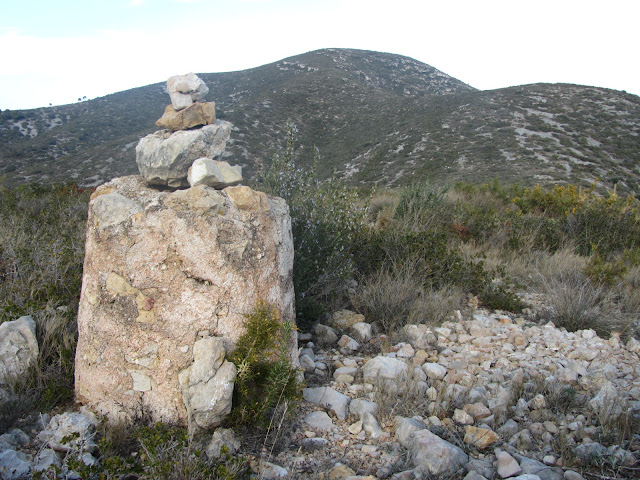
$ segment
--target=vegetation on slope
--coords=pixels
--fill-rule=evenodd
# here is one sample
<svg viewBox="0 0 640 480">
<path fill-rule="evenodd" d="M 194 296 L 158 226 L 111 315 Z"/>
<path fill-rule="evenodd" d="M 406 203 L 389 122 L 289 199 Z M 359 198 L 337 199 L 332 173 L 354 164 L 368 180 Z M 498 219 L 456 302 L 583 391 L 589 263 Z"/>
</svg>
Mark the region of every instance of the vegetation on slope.
<svg viewBox="0 0 640 480">
<path fill-rule="evenodd" d="M 303 146 L 298 165 L 308 167 L 313 163 L 315 145 L 324 155 L 316 167 L 319 178 L 326 179 L 336 171 L 351 185 L 374 185 L 397 188 L 421 180 L 486 182 L 498 177 L 505 183 L 526 182 L 529 186 L 561 184 L 588 186 L 598 178 L 604 190 L 618 184 L 619 192 L 638 192 L 640 143 L 640 97 L 601 88 L 562 84 L 537 84 L 480 92 L 425 64 L 397 55 L 345 49 L 328 49 L 311 52 L 257 68 L 236 72 L 201 74 L 211 90 L 209 99 L 215 101 L 218 117 L 233 123 L 235 127 L 224 159 L 242 165 L 245 178 L 255 180 L 262 176 L 273 153 L 284 147 L 287 119 L 297 124 Z M 135 173 L 135 146 L 139 138 L 156 130 L 154 122 L 160 117 L 169 99 L 160 83 L 68 106 L 32 110 L 0 112 L 0 174 L 5 172 L 9 183 L 75 181 L 82 185 L 94 185 L 118 176 Z"/>
</svg>

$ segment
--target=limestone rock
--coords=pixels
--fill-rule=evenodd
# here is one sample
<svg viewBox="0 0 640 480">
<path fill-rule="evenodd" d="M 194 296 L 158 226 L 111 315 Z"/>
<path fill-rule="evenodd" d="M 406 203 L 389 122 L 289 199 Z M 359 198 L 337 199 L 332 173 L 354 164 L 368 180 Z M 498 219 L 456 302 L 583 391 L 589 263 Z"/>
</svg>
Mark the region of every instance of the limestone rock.
<svg viewBox="0 0 640 480">
<path fill-rule="evenodd" d="M 447 372 L 446 368 L 436 363 L 427 362 L 422 365 L 422 369 L 429 379 L 434 380 L 441 380 L 446 376 Z"/>
<path fill-rule="evenodd" d="M 468 462 L 469 457 L 458 447 L 432 433 L 427 428 L 413 433 L 411 437 L 411 443 L 409 447 L 413 464 L 426 466 L 430 473 L 435 476 L 446 475 L 453 475 Z"/>
<path fill-rule="evenodd" d="M 241 444 L 232 429 L 222 428 L 217 428 L 213 434 L 211 440 L 208 444 L 205 450 L 207 457 L 211 460 L 222 458 L 222 448 L 226 447 L 229 454 L 233 455 L 240 449 Z"/>
<path fill-rule="evenodd" d="M 499 451 L 496 456 L 497 458 L 497 472 L 500 477 L 505 478 L 513 476 L 518 474 L 522 472 L 520 466 L 516 460 L 510 455 L 506 452 L 502 451 Z"/>
<path fill-rule="evenodd" d="M 365 318 L 364 315 L 353 312 L 345 309 L 334 312 L 331 317 L 329 322 L 331 326 L 338 329 L 347 330 L 355 324 L 364 322 Z"/>
<path fill-rule="evenodd" d="M 283 467 L 273 463 L 262 460 L 259 460 L 255 466 L 251 465 L 258 474 L 261 479 L 269 480 L 288 477 L 289 473 L 287 469 Z"/>
<path fill-rule="evenodd" d="M 93 439 L 96 424 L 95 419 L 87 416 L 81 413 L 73 412 L 66 412 L 55 416 L 50 421 L 46 429 L 39 433 L 37 439 L 47 446 L 47 447 L 57 451 L 68 452 L 93 452 L 97 447 Z"/>
<path fill-rule="evenodd" d="M 199 158 L 205 157 L 213 159 L 221 155 L 224 151 L 231 132 L 231 123 L 224 121 L 218 120 L 212 124 L 193 130 L 183 130 L 172 133 L 167 130 L 160 130 L 142 138 L 136 147 L 136 160 L 140 173 L 149 185 L 166 186 L 176 188 L 188 186 L 187 176 L 189 167 Z"/>
<path fill-rule="evenodd" d="M 52 467 L 60 467 L 61 463 L 60 459 L 56 451 L 52 449 L 46 448 L 40 451 L 34 460 L 33 470 L 37 472 L 40 471 L 44 471 Z"/>
<path fill-rule="evenodd" d="M 2 323 L 0 326 L 0 385 L 10 383 L 25 374 L 25 373 L 37 359 L 39 350 L 37 340 L 35 334 L 36 328 L 36 324 L 31 316 L 23 316 L 16 320 Z"/>
<path fill-rule="evenodd" d="M 227 352 L 245 331 L 246 314 L 252 312 L 260 300 L 270 303 L 278 310 L 282 319 L 295 323 L 292 271 L 293 263 L 293 246 L 288 208 L 284 201 L 244 187 L 230 187 L 222 191 L 203 186 L 175 192 L 160 191 L 147 187 L 142 178 L 133 176 L 116 179 L 98 188 L 90 202 L 82 289 L 78 317 L 78 343 L 76 353 L 76 399 L 112 419 L 131 415 L 143 406 L 156 421 L 196 425 L 215 425 L 227 409 L 235 367 L 217 356 L 208 358 L 200 346 L 223 345 Z M 126 222 L 102 229 L 92 206 L 105 192 L 116 193 L 138 203 L 143 210 Z M 229 189 L 245 188 L 244 198 L 254 198 L 253 202 L 236 205 Z M 297 366 L 297 339 L 293 333 L 289 346 L 292 363 Z M 209 394 L 219 400 L 220 412 L 208 411 Z"/>
<path fill-rule="evenodd" d="M 156 121 L 156 126 L 172 131 L 185 130 L 196 127 L 213 124 L 216 119 L 214 102 L 208 102 L 204 103 L 196 103 L 180 110 L 176 110 L 173 105 L 168 105 L 165 110 L 161 118 Z"/>
<path fill-rule="evenodd" d="M 499 441 L 500 437 L 496 433 L 489 429 L 470 426 L 465 427 L 465 433 L 464 442 L 473 445 L 479 449 L 484 449 Z"/>
<path fill-rule="evenodd" d="M 361 343 L 365 343 L 369 341 L 372 337 L 372 327 L 369 323 L 363 322 L 359 322 L 352 325 L 350 330 L 352 335 L 357 341 Z"/>
<path fill-rule="evenodd" d="M 395 434 L 400 444 L 406 448 L 409 448 L 413 440 L 411 440 L 413 433 L 427 428 L 427 426 L 422 422 L 412 418 L 396 417 L 395 422 Z"/>
<path fill-rule="evenodd" d="M 350 401 L 349 397 L 330 387 L 317 387 L 313 388 L 303 388 L 303 395 L 304 399 L 312 403 L 332 410 L 340 420 L 345 420 L 347 416 L 348 406 Z"/>
<path fill-rule="evenodd" d="M 397 382 L 405 380 L 408 372 L 408 368 L 407 364 L 397 359 L 385 356 L 377 356 L 366 363 L 363 368 L 363 376 L 366 383 L 376 384 L 381 381 L 385 381 L 389 380 L 393 382 Z"/>
<path fill-rule="evenodd" d="M 318 411 L 309 413 L 305 416 L 304 421 L 306 424 L 313 428 L 317 428 L 323 430 L 330 430 L 333 426 L 333 422 L 329 416 L 323 411 Z"/>
<path fill-rule="evenodd" d="M 429 326 L 422 324 L 414 325 L 416 324 L 407 324 L 401 330 L 401 334 L 411 344 L 414 349 L 428 349 L 436 345 L 437 339 Z"/>
<path fill-rule="evenodd" d="M 28 458 L 24 453 L 15 451 L 10 449 L 11 450 L 6 450 L 0 453 L 0 476 L 5 480 L 20 480 L 28 478 L 31 471 L 31 464 Z"/>
<path fill-rule="evenodd" d="M 316 324 L 315 330 L 317 337 L 319 343 L 326 345 L 335 343 L 338 341 L 338 337 L 333 328 L 329 326 L 321 324 Z"/>
<path fill-rule="evenodd" d="M 91 206 L 94 216 L 97 221 L 97 225 L 101 230 L 121 223 L 126 221 L 136 214 L 142 211 L 141 205 L 135 201 L 127 198 L 117 192 L 115 193 L 110 193 L 98 196 L 92 203 Z"/>
<path fill-rule="evenodd" d="M 373 438 L 380 438 L 386 435 L 380 426 L 377 420 L 374 415 L 370 413 L 365 411 L 362 415 L 362 426 L 363 430 Z"/>
<path fill-rule="evenodd" d="M 365 399 L 352 399 L 349 405 L 349 414 L 361 419 L 364 413 L 368 412 L 375 415 L 377 409 L 377 405 L 375 402 L 369 401 Z"/>
<path fill-rule="evenodd" d="M 173 107 L 178 110 L 188 107 L 195 102 L 203 100 L 209 90 L 203 80 L 193 73 L 189 73 L 185 75 L 179 75 L 170 77 L 167 82 L 167 89 L 169 93 Z"/>
<path fill-rule="evenodd" d="M 242 176 L 241 167 L 237 166 L 232 166 L 228 163 L 224 161 L 217 161 L 207 158 L 200 158 L 195 160 L 191 167 L 189 167 L 187 177 L 188 182 L 190 186 L 205 185 L 218 189 L 222 189 L 230 186 L 234 186 L 242 182 Z"/>
<path fill-rule="evenodd" d="M 237 372 L 236 366 L 232 363 L 224 360 L 225 352 L 223 339 L 218 337 L 208 337 L 196 341 L 193 346 L 193 364 L 179 373 L 179 380 L 182 391 L 183 400 L 187 410 L 190 431 L 206 430 L 221 424 L 225 417 L 231 412 L 234 383 Z"/>
</svg>

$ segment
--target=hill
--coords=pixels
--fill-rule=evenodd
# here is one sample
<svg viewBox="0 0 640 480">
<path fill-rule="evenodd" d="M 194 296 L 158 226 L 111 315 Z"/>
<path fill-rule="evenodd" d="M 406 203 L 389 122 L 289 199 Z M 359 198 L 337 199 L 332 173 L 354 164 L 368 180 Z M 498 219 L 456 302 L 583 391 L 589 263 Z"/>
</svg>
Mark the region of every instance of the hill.
<svg viewBox="0 0 640 480">
<path fill-rule="evenodd" d="M 211 89 L 208 99 L 216 102 L 218 117 L 232 122 L 235 127 L 227 154 L 229 162 L 241 164 L 247 178 L 255 178 L 283 143 L 288 120 L 297 125 L 303 163 L 312 160 L 314 145 L 320 151 L 319 174 L 326 177 L 335 170 L 355 184 L 397 186 L 425 177 L 440 181 L 500 179 L 505 182 L 588 184 L 599 178 L 609 185 L 616 182 L 622 190 L 638 191 L 640 146 L 640 97 L 608 89 L 562 84 L 535 84 L 481 92 L 423 63 L 399 55 L 347 49 L 323 49 L 239 72 L 199 74 Z M 116 176 L 136 173 L 135 146 L 139 138 L 158 129 L 154 124 L 168 102 L 163 82 L 71 105 L 30 110 L 0 112 L 0 174 L 5 174 L 8 186 L 29 181 L 48 182 L 73 180 L 83 185 L 99 184 Z"/>
</svg>

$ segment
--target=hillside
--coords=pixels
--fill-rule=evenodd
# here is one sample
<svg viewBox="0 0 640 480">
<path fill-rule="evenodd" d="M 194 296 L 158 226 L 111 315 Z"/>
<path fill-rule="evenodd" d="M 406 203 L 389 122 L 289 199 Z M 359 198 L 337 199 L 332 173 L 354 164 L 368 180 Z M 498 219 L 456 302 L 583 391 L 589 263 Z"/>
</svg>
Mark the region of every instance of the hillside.
<svg viewBox="0 0 640 480">
<path fill-rule="evenodd" d="M 208 99 L 216 102 L 218 117 L 232 122 L 235 126 L 226 159 L 243 166 L 246 178 L 255 178 L 282 144 L 288 119 L 297 125 L 303 161 L 310 161 L 314 145 L 320 153 L 319 173 L 325 177 L 336 170 L 355 184 L 402 185 L 418 178 L 479 181 L 497 177 L 506 182 L 589 184 L 598 177 L 608 185 L 618 181 L 620 189 L 638 191 L 640 146 L 640 97 L 601 88 L 556 84 L 536 84 L 481 92 L 423 63 L 398 55 L 346 49 L 322 49 L 263 66 L 238 72 L 199 74 L 211 89 Z M 135 146 L 139 138 L 157 129 L 154 124 L 168 102 L 163 82 L 71 105 L 31 110 L 0 112 L 0 175 L 5 174 L 7 186 L 30 181 L 48 182 L 73 180 L 83 185 L 99 184 L 116 176 L 136 173 Z"/>
</svg>

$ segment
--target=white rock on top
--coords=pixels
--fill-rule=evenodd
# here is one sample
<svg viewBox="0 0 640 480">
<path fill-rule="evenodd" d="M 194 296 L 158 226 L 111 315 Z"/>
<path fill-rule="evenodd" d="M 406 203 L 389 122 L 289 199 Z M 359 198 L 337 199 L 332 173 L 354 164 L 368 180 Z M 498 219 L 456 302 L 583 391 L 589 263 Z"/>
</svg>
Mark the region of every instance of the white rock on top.
<svg viewBox="0 0 640 480">
<path fill-rule="evenodd" d="M 204 157 L 195 160 L 192 165 L 188 170 L 187 179 L 189 184 L 193 187 L 199 185 L 206 185 L 218 189 L 222 189 L 231 186 L 238 185 L 242 180 L 242 172 L 240 166 L 232 166 L 228 163 L 224 161 L 217 161 Z"/>
<path fill-rule="evenodd" d="M 173 108 L 178 111 L 190 106 L 195 102 L 203 100 L 209 90 L 203 80 L 193 73 L 187 73 L 189 74 L 170 77 L 167 82 L 167 87 L 171 100 Z"/>
</svg>

